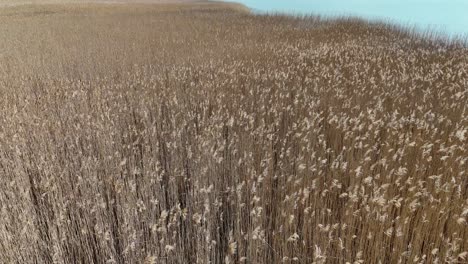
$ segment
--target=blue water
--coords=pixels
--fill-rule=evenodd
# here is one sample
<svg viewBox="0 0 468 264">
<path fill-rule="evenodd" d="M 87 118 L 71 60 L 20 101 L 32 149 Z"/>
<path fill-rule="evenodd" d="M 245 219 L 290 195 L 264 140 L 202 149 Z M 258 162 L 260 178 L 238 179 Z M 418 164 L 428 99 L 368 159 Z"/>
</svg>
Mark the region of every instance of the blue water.
<svg viewBox="0 0 468 264">
<path fill-rule="evenodd" d="M 386 20 L 397 23 L 413 26 L 422 30 L 429 29 L 441 32 L 446 33 L 452 36 L 459 35 L 468 36 L 468 0 L 236 0 L 257 11 L 276 12 L 285 12 L 305 14 L 309 13 L 327 16 L 336 16 L 347 15 L 358 16 L 370 19 Z"/>
</svg>

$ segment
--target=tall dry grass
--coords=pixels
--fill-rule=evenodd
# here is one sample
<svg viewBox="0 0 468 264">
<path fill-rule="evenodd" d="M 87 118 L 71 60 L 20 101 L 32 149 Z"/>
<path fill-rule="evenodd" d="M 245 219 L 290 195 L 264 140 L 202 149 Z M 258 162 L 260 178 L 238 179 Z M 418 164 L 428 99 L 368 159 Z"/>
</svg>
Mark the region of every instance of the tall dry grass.
<svg viewBox="0 0 468 264">
<path fill-rule="evenodd" d="M 351 19 L 327 20 L 312 17 L 296 18 L 278 15 L 253 15 L 218 4 L 193 5 L 53 5 L 13 7 L 0 10 L 0 263 L 466 263 L 468 256 L 468 152 L 468 50 L 462 45 L 421 38 L 398 28 Z"/>
</svg>

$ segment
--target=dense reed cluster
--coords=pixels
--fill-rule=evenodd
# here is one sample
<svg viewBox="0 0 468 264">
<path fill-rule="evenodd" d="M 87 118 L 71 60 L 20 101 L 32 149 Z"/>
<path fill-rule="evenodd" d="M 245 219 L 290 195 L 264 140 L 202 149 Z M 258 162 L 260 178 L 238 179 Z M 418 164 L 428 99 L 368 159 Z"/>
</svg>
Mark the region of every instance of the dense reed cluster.
<svg viewBox="0 0 468 264">
<path fill-rule="evenodd" d="M 426 39 L 382 23 L 373 24 L 354 19 L 324 20 L 313 17 L 296 18 L 277 15 L 252 15 L 230 5 L 201 3 L 173 5 L 118 5 L 28 6 L 9 8 L 0 11 L 0 208 L 0 263 L 465 263 L 468 259 L 468 50 L 461 44 Z"/>
</svg>

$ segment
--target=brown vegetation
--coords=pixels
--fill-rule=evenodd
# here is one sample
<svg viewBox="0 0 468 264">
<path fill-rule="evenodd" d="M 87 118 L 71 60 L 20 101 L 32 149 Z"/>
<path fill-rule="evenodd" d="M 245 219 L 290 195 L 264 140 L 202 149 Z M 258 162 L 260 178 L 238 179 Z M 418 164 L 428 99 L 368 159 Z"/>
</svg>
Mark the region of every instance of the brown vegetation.
<svg viewBox="0 0 468 264">
<path fill-rule="evenodd" d="M 468 258 L 468 145 L 468 50 L 462 45 L 420 38 L 399 28 L 352 19 L 324 20 L 315 17 L 295 18 L 278 15 L 253 15 L 223 4 L 202 3 L 170 5 L 53 5 L 13 7 L 0 9 L 0 263 L 464 263 Z"/>
</svg>

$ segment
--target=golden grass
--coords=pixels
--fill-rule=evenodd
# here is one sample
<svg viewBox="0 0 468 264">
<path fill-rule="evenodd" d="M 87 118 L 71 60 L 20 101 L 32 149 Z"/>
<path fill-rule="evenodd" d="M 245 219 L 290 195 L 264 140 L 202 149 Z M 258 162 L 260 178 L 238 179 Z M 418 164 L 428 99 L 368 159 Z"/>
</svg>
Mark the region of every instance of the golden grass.
<svg viewBox="0 0 468 264">
<path fill-rule="evenodd" d="M 0 9 L 0 263 L 466 263 L 468 256 L 468 179 L 467 175 L 468 147 L 468 50 L 462 45 L 420 38 L 404 30 L 381 24 L 371 24 L 354 19 L 324 20 L 312 17 L 296 18 L 278 15 L 254 15 L 217 3 L 169 5 L 102 5 L 96 4 L 21 6 Z"/>
</svg>

